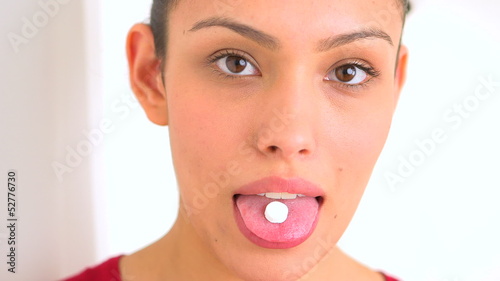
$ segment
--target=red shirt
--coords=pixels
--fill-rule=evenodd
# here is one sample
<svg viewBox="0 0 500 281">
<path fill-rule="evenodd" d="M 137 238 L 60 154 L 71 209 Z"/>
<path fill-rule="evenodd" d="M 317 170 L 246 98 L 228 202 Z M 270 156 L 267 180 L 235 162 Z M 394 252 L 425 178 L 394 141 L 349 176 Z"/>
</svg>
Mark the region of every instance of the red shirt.
<svg viewBox="0 0 500 281">
<path fill-rule="evenodd" d="M 381 272 L 384 276 L 386 281 L 399 281 L 399 280 L 392 277 L 388 276 Z"/>
<path fill-rule="evenodd" d="M 109 259 L 106 261 L 94 267 L 88 268 L 82 272 L 76 275 L 66 279 L 61 280 L 64 281 L 121 281 L 120 273 L 119 268 L 119 259 L 124 255 L 120 255 Z M 399 280 L 388 276 L 384 275 L 387 281 L 397 281 Z"/>
<path fill-rule="evenodd" d="M 119 259 L 124 255 L 120 255 L 109 259 L 106 261 L 96 266 L 88 268 L 76 275 L 62 280 L 63 281 L 121 281 L 121 278 L 119 268 Z"/>
</svg>

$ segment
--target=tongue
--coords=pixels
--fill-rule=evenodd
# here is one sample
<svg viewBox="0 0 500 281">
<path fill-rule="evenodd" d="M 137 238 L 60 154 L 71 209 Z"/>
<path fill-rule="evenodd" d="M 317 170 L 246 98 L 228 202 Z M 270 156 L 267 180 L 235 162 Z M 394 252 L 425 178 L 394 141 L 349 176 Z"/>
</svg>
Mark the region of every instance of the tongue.
<svg viewBox="0 0 500 281">
<path fill-rule="evenodd" d="M 252 195 L 239 195 L 236 200 L 236 205 L 247 228 L 257 236 L 270 242 L 286 242 L 307 236 L 310 232 L 313 226 L 317 216 L 319 205 L 317 200 L 312 197 L 298 197 L 295 199 L 271 199 L 264 196 Z M 264 215 L 266 205 L 273 201 L 279 201 L 287 205 L 289 210 L 288 217 L 284 223 L 272 223 L 267 220 Z"/>
</svg>

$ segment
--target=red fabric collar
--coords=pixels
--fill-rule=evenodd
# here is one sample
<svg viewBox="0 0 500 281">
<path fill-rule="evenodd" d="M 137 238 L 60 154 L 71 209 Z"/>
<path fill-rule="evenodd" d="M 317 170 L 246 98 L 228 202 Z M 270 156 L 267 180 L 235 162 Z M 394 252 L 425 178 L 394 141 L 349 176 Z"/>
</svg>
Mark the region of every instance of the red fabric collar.
<svg viewBox="0 0 500 281">
<path fill-rule="evenodd" d="M 64 281 L 86 281 L 90 280 L 95 281 L 121 281 L 121 278 L 119 268 L 119 259 L 124 255 L 120 255 L 109 259 L 102 263 L 93 267 L 89 267 L 80 273 L 74 276 L 61 280 Z"/>
</svg>

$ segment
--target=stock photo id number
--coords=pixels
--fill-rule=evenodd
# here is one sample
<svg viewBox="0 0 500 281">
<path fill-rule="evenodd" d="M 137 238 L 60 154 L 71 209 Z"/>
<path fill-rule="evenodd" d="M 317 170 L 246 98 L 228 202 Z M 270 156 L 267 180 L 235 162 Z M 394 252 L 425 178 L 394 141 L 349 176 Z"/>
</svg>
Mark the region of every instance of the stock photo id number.
<svg viewBox="0 0 500 281">
<path fill-rule="evenodd" d="M 6 189 L 7 195 L 7 217 L 6 221 L 7 235 L 6 248 L 7 246 L 7 264 L 8 266 L 7 271 L 11 273 L 16 273 L 17 251 L 18 244 L 17 243 L 18 220 L 17 213 L 18 207 L 16 193 L 18 186 L 17 181 L 18 175 L 16 170 L 9 170 L 7 173 L 7 180 L 6 184 L 7 190 Z"/>
</svg>

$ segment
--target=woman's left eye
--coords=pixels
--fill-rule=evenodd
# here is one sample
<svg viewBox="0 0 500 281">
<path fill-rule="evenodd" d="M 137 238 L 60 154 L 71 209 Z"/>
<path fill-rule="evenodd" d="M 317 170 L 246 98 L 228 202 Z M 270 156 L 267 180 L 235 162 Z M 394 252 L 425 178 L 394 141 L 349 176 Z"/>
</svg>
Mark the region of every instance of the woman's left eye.
<svg viewBox="0 0 500 281">
<path fill-rule="evenodd" d="M 234 55 L 227 55 L 223 57 L 216 60 L 215 63 L 220 69 L 227 74 L 234 75 L 244 76 L 249 75 L 257 75 L 259 72 L 255 66 L 246 59 L 240 56 Z"/>
<path fill-rule="evenodd" d="M 362 84 L 364 82 L 369 78 L 369 74 L 359 66 L 355 64 L 347 64 L 336 68 L 329 72 L 325 79 L 325 80 L 341 82 L 342 83 L 352 85 Z"/>
</svg>

